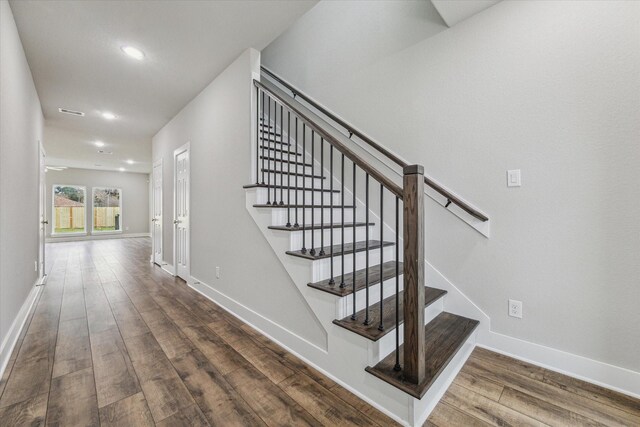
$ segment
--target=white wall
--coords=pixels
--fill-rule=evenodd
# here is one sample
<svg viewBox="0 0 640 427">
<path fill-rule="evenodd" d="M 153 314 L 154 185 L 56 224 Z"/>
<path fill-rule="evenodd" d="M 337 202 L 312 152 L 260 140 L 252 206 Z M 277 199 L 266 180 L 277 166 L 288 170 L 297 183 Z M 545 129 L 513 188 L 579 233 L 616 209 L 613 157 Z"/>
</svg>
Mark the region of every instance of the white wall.
<svg viewBox="0 0 640 427">
<path fill-rule="evenodd" d="M 52 213 L 52 189 L 54 185 L 77 185 L 86 187 L 86 214 L 85 223 L 87 234 L 91 234 L 92 220 L 92 188 L 99 187 L 121 188 L 121 228 L 122 234 L 132 234 L 149 233 L 150 216 L 149 211 L 149 175 L 141 173 L 118 172 L 84 169 L 70 168 L 62 171 L 49 170 L 46 174 L 47 194 L 47 217 L 49 221 L 47 228 L 47 236 L 51 236 L 54 219 Z M 96 234 L 104 236 L 106 232 Z"/>
<path fill-rule="evenodd" d="M 253 92 L 252 73 L 257 73 L 260 60 L 258 51 L 249 49 L 240 56 L 161 130 L 153 138 L 153 162 L 163 159 L 163 245 L 165 262 L 173 265 L 173 224 L 173 151 L 190 141 L 191 177 L 191 275 L 227 297 L 314 344 L 324 346 L 326 342 L 326 334 L 245 208 L 245 191 L 241 186 L 251 183 L 252 97 Z M 221 279 L 216 279 L 215 266 L 221 267 Z"/>
<path fill-rule="evenodd" d="M 5 344 L 12 325 L 39 275 L 34 269 L 34 262 L 38 260 L 38 233 L 39 227 L 38 196 L 39 192 L 38 141 L 42 139 L 43 117 L 39 100 L 9 4 L 3 0 L 0 4 L 0 343 Z M 0 372 L 3 367 L 4 360 L 0 360 Z M 1 348 L 4 357 L 5 348 Z"/>
<path fill-rule="evenodd" d="M 473 203 L 491 217 L 491 237 L 487 240 L 428 198 L 426 204 L 427 257 L 430 263 L 461 289 L 490 316 L 493 331 L 640 372 L 640 309 L 640 221 L 640 2 L 592 1 L 578 2 L 505 1 L 447 30 L 430 2 L 321 2 L 316 6 L 262 52 L 263 64 L 407 160 L 424 165 L 426 173 Z M 506 169 L 523 169 L 523 187 L 506 188 Z M 524 302 L 523 320 L 507 317 L 507 298 Z"/>
</svg>

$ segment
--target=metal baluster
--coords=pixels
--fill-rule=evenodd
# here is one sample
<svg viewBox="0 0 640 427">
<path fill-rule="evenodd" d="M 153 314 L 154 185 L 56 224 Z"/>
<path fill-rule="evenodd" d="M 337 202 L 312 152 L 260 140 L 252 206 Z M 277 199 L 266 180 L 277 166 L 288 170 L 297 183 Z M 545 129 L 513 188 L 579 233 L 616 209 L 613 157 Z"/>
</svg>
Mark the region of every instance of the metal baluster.
<svg viewBox="0 0 640 427">
<path fill-rule="evenodd" d="M 334 149 L 333 145 L 330 145 L 330 207 L 331 205 L 330 214 L 330 225 L 329 229 L 330 235 L 330 275 L 331 277 L 329 283 L 331 285 L 335 285 L 334 274 L 333 244 L 334 239 L 333 238 L 333 195 L 333 159 Z"/>
<path fill-rule="evenodd" d="M 298 215 L 298 190 L 299 186 L 298 181 L 298 174 L 299 176 L 298 166 L 298 119 L 296 115 L 295 120 L 295 166 L 294 170 L 295 176 L 295 184 L 296 188 L 295 195 L 295 206 L 294 210 L 295 214 L 295 219 L 294 228 L 299 228 Z M 303 170 L 302 178 L 304 184 L 304 172 Z M 303 164 L 304 162 L 304 156 L 303 158 Z M 291 204 L 291 201 L 288 202 Z M 304 230 L 303 233 L 304 236 Z"/>
<path fill-rule="evenodd" d="M 280 108 L 280 143 L 281 141 L 280 148 L 281 148 L 280 155 L 281 162 L 280 169 L 280 197 L 280 201 L 279 205 L 284 205 L 283 200 L 284 182 L 283 178 L 284 174 L 283 175 L 284 169 L 284 153 L 283 149 L 284 145 L 283 136 L 283 107 L 281 103 Z"/>
<path fill-rule="evenodd" d="M 288 161 L 287 166 L 287 192 L 288 196 L 287 200 L 287 222 L 286 227 L 291 228 L 291 221 L 290 223 L 291 216 L 291 187 L 290 182 L 291 172 L 290 167 L 291 163 L 290 142 L 291 144 L 290 131 L 290 111 L 288 111 L 288 120 L 287 124 L 288 138 L 287 157 Z M 281 176 L 281 184 L 283 181 L 283 176 Z"/>
<path fill-rule="evenodd" d="M 303 121 L 302 126 L 302 134 L 303 142 L 302 159 L 303 181 L 302 200 L 302 246 L 301 253 L 307 253 L 306 244 L 306 182 L 304 178 L 304 173 L 306 169 L 305 165 L 306 155 L 306 125 Z"/>
<path fill-rule="evenodd" d="M 264 113 L 265 105 L 265 94 L 262 90 L 262 96 L 261 123 L 262 121 L 261 128 L 261 136 L 260 143 L 262 156 L 262 171 L 261 176 L 262 174 L 261 184 L 265 186 L 265 181 L 264 177 L 265 171 L 265 150 L 264 148 L 265 144 L 264 135 L 265 117 Z"/>
<path fill-rule="evenodd" d="M 316 253 L 315 248 L 315 242 L 314 231 L 313 227 L 315 223 L 314 220 L 315 215 L 314 211 L 315 203 L 314 193 L 315 192 L 311 191 L 311 199 L 312 197 L 311 204 L 311 248 L 309 252 L 311 255 L 315 256 Z M 314 167 L 315 161 L 314 163 L 315 153 L 315 134 L 313 128 L 311 131 L 311 164 L 312 168 L 311 175 L 314 175 Z M 311 187 L 313 190 L 313 180 L 311 183 Z"/>
<path fill-rule="evenodd" d="M 399 221 L 399 199 L 396 195 L 395 208 L 395 236 L 396 234 L 395 243 L 395 283 L 396 305 L 395 309 L 396 325 L 395 329 L 396 341 L 396 348 L 395 353 L 396 359 L 394 369 L 396 372 L 401 370 L 399 359 L 399 319 L 400 308 L 399 305 L 400 301 L 399 288 Z"/>
<path fill-rule="evenodd" d="M 366 227 L 365 248 L 365 293 L 366 297 L 365 302 L 365 316 L 364 325 L 370 325 L 371 322 L 369 316 L 369 227 Z M 365 223 L 369 224 L 369 175 L 367 172 L 365 179 Z"/>
<path fill-rule="evenodd" d="M 383 289 L 383 248 L 382 244 L 383 240 L 384 221 L 384 214 L 383 201 L 384 187 L 381 183 L 380 188 L 380 246 L 380 293 L 380 320 L 378 330 L 382 331 L 384 330 L 383 319 L 383 300 L 384 296 Z"/>
<path fill-rule="evenodd" d="M 341 279 L 340 288 L 345 288 L 344 271 L 344 245 L 345 235 L 344 212 L 344 206 L 345 200 L 344 193 L 344 181 L 345 177 L 344 170 L 344 161 L 345 157 L 343 153 L 341 156 Z M 355 228 L 355 221 L 354 223 L 354 230 Z"/>
<path fill-rule="evenodd" d="M 272 97 L 268 96 L 268 121 L 269 127 L 267 131 L 267 140 L 270 145 L 270 133 L 269 129 L 270 129 L 271 118 L 270 113 L 271 115 L 271 98 Z M 271 173 L 270 170 L 267 174 L 267 195 L 268 199 L 267 201 L 267 205 L 271 205 L 271 201 L 270 197 L 271 193 L 270 187 L 271 179 Z M 269 166 L 271 162 L 271 160 L 270 159 L 268 162 Z M 269 150 L 267 150 L 267 155 L 269 155 Z M 263 160 L 264 158 L 264 149 L 263 151 Z M 263 143 L 265 142 L 264 140 Z M 275 170 L 275 165 L 274 168 Z"/>
<path fill-rule="evenodd" d="M 261 128 L 260 123 L 260 89 L 256 85 L 256 146 L 256 176 L 255 180 L 256 184 L 259 184 L 260 173 L 259 169 L 260 161 L 259 156 L 260 148 L 260 132 Z"/>
<path fill-rule="evenodd" d="M 274 164 L 273 173 L 273 179 L 274 183 L 273 188 L 273 204 L 277 206 L 277 188 L 276 179 L 278 167 L 277 154 L 276 150 L 278 146 L 276 143 L 277 135 L 276 137 L 277 132 L 278 106 L 277 102 L 274 98 L 274 114 L 273 137 L 274 141 L 273 153 Z M 283 164 L 280 162 L 280 166 Z"/>
<path fill-rule="evenodd" d="M 351 319 L 355 321 L 356 319 L 356 253 L 355 249 L 356 239 L 356 229 L 357 228 L 353 227 L 353 234 L 352 247 L 353 245 L 352 260 L 353 265 L 352 268 L 352 296 L 353 310 L 352 314 Z M 352 174 L 352 183 L 353 191 L 352 195 L 353 211 L 352 218 L 355 223 L 356 217 L 356 166 L 355 162 L 352 162 L 353 169 Z"/>
<path fill-rule="evenodd" d="M 321 188 L 320 192 L 321 198 L 321 206 L 323 207 L 321 210 L 321 216 L 320 227 L 324 226 L 324 181 L 325 180 L 321 179 Z M 321 165 L 320 167 L 321 175 L 324 175 L 324 140 L 321 136 L 320 149 Z M 321 242 L 319 256 L 325 256 L 324 245 L 324 233 L 322 228 L 320 228 L 320 236 Z"/>
</svg>

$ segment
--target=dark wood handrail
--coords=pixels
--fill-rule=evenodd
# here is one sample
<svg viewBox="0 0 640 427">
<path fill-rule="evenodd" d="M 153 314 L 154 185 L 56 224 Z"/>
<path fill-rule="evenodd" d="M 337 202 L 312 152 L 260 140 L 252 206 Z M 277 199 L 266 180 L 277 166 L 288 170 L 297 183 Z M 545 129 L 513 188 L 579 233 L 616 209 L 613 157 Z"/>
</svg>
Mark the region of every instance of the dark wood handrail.
<svg viewBox="0 0 640 427">
<path fill-rule="evenodd" d="M 306 122 L 309 127 L 335 147 L 339 151 L 362 169 L 392 193 L 401 199 L 403 198 L 403 188 L 401 187 L 371 165 L 334 136 L 329 133 L 322 127 L 307 113 L 291 102 L 290 99 L 278 90 L 271 89 L 259 81 L 253 80 L 255 86 L 268 93 L 277 100 L 290 111 Z"/>
<path fill-rule="evenodd" d="M 346 122 L 327 110 L 305 94 L 282 79 L 274 73 L 262 65 L 261 70 L 280 84 L 288 89 L 295 97 L 299 97 L 346 130 L 350 135 L 354 135 L 402 168 L 409 165 L 398 157 Z M 484 222 L 489 220 L 487 216 L 470 206 L 453 194 L 448 191 L 437 183 L 425 176 L 424 181 L 427 185 L 443 196 L 447 198 L 447 207 L 450 202 L 458 206 L 472 216 Z"/>
</svg>

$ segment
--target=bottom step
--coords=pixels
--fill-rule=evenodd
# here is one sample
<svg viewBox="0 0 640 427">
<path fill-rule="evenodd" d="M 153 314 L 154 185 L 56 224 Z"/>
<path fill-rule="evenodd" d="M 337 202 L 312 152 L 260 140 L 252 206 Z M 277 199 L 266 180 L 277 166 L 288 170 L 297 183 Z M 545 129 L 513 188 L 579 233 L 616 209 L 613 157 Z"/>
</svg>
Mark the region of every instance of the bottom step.
<svg viewBox="0 0 640 427">
<path fill-rule="evenodd" d="M 449 313 L 443 312 L 425 326 L 426 377 L 420 384 L 415 384 L 404 381 L 402 370 L 394 371 L 396 357 L 394 351 L 375 366 L 366 368 L 366 371 L 418 399 L 422 398 L 428 389 L 438 377 L 478 325 L 478 321 Z M 399 349 L 401 365 L 403 361 L 403 352 L 404 344 Z"/>
</svg>

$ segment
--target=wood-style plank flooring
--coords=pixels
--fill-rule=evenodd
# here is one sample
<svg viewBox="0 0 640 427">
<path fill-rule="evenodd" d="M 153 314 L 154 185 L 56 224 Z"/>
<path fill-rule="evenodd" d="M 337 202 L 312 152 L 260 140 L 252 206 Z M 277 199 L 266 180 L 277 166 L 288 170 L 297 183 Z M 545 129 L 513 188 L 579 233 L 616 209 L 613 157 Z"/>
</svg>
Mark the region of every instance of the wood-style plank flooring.
<svg viewBox="0 0 640 427">
<path fill-rule="evenodd" d="M 217 425 L 232 426 L 337 425 L 378 426 L 395 425 L 393 421 L 187 286 L 149 263 L 150 241 L 146 238 L 137 238 L 48 244 L 48 279 L 0 383 L 0 426 L 39 425 L 74 426 L 198 426 Z"/>
<path fill-rule="evenodd" d="M 198 426 L 202 425 L 273 426 L 293 425 L 360 426 L 398 425 L 383 414 L 194 291 L 148 262 L 150 254 L 149 238 L 49 244 L 47 249 L 49 278 L 21 336 L 0 384 L 0 426 L 41 425 L 80 426 L 96 425 L 115 426 Z M 477 348 L 428 420 L 425 426 L 587 425 L 640 426 L 640 402 L 636 399 L 528 364 Z"/>
<path fill-rule="evenodd" d="M 635 426 L 640 426 L 640 400 L 573 378 L 477 347 L 468 360 L 430 416 L 425 426 L 449 427 L 454 426 Z"/>
</svg>

